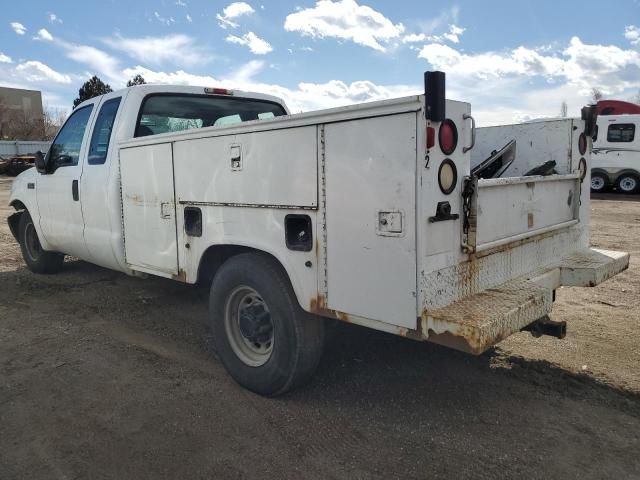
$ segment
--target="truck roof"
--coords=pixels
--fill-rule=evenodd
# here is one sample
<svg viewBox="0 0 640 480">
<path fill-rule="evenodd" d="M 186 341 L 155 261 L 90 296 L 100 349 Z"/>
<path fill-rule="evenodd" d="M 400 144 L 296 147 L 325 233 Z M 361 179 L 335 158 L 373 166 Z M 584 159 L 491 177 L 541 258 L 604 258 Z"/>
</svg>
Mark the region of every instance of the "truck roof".
<svg viewBox="0 0 640 480">
<path fill-rule="evenodd" d="M 283 106 L 288 114 L 290 113 L 283 99 L 276 96 L 255 92 L 251 92 L 233 89 L 229 89 L 213 87 L 178 85 L 160 84 L 144 84 L 125 88 L 115 91 L 114 93 L 129 91 L 134 90 L 138 96 L 145 96 L 149 94 L 156 93 L 196 94 L 201 95 L 207 94 L 214 95 L 228 95 L 233 97 L 248 98 L 269 101 L 277 103 Z M 76 107 L 81 107 L 87 100 Z"/>
</svg>

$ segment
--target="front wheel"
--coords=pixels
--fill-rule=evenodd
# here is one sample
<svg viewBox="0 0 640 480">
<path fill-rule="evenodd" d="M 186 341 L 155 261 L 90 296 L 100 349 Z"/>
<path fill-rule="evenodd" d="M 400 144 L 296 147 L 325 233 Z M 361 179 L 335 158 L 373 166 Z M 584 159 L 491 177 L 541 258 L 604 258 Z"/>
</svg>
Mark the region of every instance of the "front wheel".
<svg viewBox="0 0 640 480">
<path fill-rule="evenodd" d="M 51 252 L 43 250 L 38 237 L 32 218 L 28 212 L 24 211 L 20 217 L 18 229 L 18 237 L 23 257 L 28 269 L 33 272 L 45 274 L 56 273 L 61 269 L 64 261 L 64 255 L 56 252 Z"/>
<path fill-rule="evenodd" d="M 286 272 L 275 260 L 265 254 L 249 253 L 232 257 L 220 267 L 211 285 L 209 319 L 218 355 L 231 376 L 241 385 L 261 395 L 272 396 L 278 395 L 302 385 L 313 375 L 321 358 L 324 340 L 324 320 L 302 310 L 296 298 Z"/>
<path fill-rule="evenodd" d="M 617 187 L 618 191 L 626 194 L 630 194 L 637 193 L 640 189 L 640 183 L 639 179 L 636 175 L 630 174 L 624 174 L 618 178 L 617 183 Z"/>
</svg>

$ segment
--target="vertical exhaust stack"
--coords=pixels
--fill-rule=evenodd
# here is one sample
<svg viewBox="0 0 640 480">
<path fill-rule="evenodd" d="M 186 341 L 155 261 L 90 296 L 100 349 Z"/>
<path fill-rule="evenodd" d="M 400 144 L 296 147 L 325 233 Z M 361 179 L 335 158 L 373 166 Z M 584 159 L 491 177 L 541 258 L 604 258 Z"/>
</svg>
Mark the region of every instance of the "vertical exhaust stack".
<svg viewBox="0 0 640 480">
<path fill-rule="evenodd" d="M 426 119 L 435 122 L 441 122 L 446 119 L 445 98 L 445 73 L 440 71 L 428 71 L 424 73 L 425 101 L 426 115 Z"/>
<path fill-rule="evenodd" d="M 585 130 L 584 132 L 587 137 L 593 137 L 595 133 L 595 128 L 597 120 L 598 114 L 598 109 L 597 105 L 589 105 L 581 108 L 581 119 L 585 121 Z"/>
</svg>

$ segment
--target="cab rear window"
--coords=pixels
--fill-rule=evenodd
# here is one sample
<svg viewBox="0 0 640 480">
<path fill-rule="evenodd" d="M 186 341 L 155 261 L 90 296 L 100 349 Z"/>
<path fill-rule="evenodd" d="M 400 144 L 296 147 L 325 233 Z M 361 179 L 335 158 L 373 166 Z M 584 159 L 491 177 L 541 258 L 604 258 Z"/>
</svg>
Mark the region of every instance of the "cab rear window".
<svg viewBox="0 0 640 480">
<path fill-rule="evenodd" d="M 142 103 L 135 132 L 135 137 L 145 136 L 212 126 L 218 126 L 234 124 L 252 120 L 271 118 L 287 114 L 282 106 L 274 102 L 263 100 L 205 95 L 169 94 L 153 94 L 146 97 Z"/>
</svg>

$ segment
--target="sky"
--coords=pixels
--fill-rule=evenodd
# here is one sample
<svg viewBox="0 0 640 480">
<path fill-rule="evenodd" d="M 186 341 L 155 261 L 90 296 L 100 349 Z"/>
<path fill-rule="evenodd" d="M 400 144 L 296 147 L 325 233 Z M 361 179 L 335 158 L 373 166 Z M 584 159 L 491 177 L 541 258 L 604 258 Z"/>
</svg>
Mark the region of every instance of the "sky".
<svg viewBox="0 0 640 480">
<path fill-rule="evenodd" d="M 629 100 L 640 94 L 640 0 L 618 0 L 613 4 L 592 1 L 546 0 L 528 2 L 496 0 L 447 2 L 384 0 L 315 0 L 233 2 L 214 0 L 103 0 L 99 2 L 68 0 L 26 0 L 4 2 L 0 19 L 0 86 L 42 90 L 45 108 L 52 111 L 69 111 L 82 83 L 95 74 L 114 89 L 123 88 L 129 79 L 139 73 L 149 82 L 224 87 L 274 94 L 284 99 L 293 113 L 421 93 L 423 71 L 438 69 L 447 73 L 447 98 L 471 103 L 472 112 L 482 126 L 559 115 L 562 102 L 566 102 L 570 116 L 577 116 L 581 107 L 589 102 L 592 87 L 601 90 L 606 98 Z"/>
</svg>

